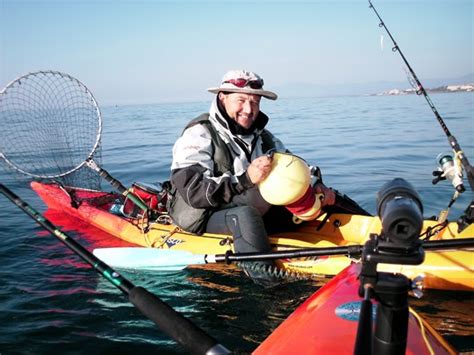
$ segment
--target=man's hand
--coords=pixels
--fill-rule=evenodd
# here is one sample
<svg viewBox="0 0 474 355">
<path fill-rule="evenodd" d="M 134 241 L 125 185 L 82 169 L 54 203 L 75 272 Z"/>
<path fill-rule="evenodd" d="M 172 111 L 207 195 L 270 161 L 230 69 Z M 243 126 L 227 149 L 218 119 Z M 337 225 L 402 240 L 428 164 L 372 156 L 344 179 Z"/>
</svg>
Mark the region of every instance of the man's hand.
<svg viewBox="0 0 474 355">
<path fill-rule="evenodd" d="M 266 155 L 259 157 L 252 161 L 247 170 L 247 173 L 250 179 L 253 184 L 258 184 L 266 178 L 270 172 L 272 167 L 272 158 Z"/>
<path fill-rule="evenodd" d="M 331 189 L 320 183 L 319 183 L 315 185 L 314 190 L 317 194 L 323 194 L 324 197 L 321 200 L 321 207 L 332 205 L 335 203 L 336 196 L 335 191 Z"/>
</svg>

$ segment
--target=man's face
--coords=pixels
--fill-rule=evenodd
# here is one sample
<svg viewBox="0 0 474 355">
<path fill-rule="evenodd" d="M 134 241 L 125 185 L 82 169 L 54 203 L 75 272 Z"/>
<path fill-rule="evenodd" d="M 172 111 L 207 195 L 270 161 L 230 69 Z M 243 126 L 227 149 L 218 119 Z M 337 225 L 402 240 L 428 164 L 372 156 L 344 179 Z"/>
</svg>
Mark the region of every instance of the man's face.
<svg viewBox="0 0 474 355">
<path fill-rule="evenodd" d="M 241 126 L 247 129 L 251 127 L 257 117 L 260 110 L 260 104 L 261 96 L 252 94 L 238 93 L 228 93 L 230 94 L 219 93 L 219 98 L 225 109 L 230 118 L 237 122 Z"/>
</svg>

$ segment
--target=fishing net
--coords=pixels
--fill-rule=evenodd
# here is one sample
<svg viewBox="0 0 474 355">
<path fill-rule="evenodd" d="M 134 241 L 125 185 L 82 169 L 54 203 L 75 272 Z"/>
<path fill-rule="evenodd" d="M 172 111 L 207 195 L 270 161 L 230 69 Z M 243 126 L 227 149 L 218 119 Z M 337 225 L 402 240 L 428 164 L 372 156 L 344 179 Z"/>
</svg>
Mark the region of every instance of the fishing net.
<svg viewBox="0 0 474 355">
<path fill-rule="evenodd" d="M 78 80 L 66 74 L 53 71 L 40 71 L 22 76 L 7 85 L 0 93 L 0 154 L 9 167 L 22 174 L 35 179 L 51 179 L 64 184 L 96 189 L 100 188 L 100 178 L 97 173 L 86 166 L 85 161 L 93 159 L 99 165 L 101 160 L 101 140 L 102 120 L 99 108 L 91 92 Z"/>
</svg>

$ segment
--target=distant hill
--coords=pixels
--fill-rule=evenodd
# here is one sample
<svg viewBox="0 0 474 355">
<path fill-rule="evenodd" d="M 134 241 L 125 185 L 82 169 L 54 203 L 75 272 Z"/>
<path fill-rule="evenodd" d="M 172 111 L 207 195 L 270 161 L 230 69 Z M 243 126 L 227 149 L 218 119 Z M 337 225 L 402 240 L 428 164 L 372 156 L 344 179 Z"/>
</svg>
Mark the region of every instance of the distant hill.
<svg viewBox="0 0 474 355">
<path fill-rule="evenodd" d="M 377 95 L 393 89 L 402 91 L 412 89 L 407 81 L 398 82 L 380 81 L 381 82 L 359 83 L 333 84 L 323 85 L 325 84 L 315 84 L 300 82 L 288 83 L 284 85 L 277 86 L 271 88 L 281 97 L 309 97 L 340 96 Z M 474 72 L 460 77 L 454 78 L 432 79 L 419 79 L 422 83 L 427 91 L 431 88 L 438 88 L 457 85 L 469 84 L 474 83 Z"/>
</svg>

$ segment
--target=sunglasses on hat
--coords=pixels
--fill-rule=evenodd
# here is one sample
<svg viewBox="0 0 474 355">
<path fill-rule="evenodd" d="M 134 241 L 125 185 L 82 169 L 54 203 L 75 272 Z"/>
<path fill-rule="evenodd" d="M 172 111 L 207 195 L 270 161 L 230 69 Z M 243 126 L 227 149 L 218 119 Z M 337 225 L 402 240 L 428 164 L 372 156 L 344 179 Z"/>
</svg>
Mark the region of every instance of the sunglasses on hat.
<svg viewBox="0 0 474 355">
<path fill-rule="evenodd" d="M 249 80 L 241 78 L 236 78 L 238 79 L 232 79 L 222 82 L 225 83 L 229 83 L 240 88 L 243 88 L 247 86 L 251 88 L 252 89 L 260 89 L 262 88 L 264 83 L 262 79 L 253 80 Z"/>
</svg>

